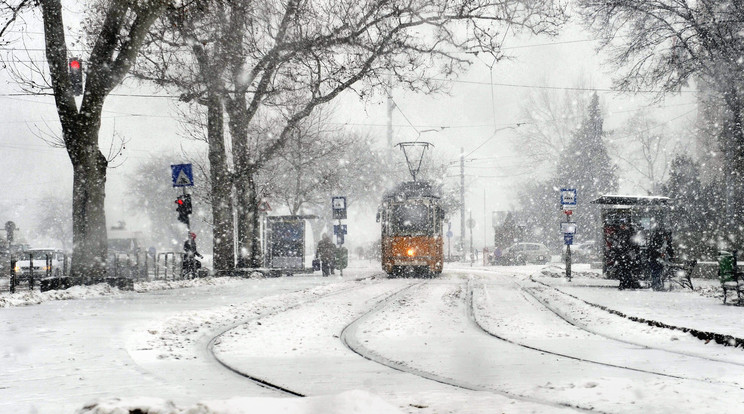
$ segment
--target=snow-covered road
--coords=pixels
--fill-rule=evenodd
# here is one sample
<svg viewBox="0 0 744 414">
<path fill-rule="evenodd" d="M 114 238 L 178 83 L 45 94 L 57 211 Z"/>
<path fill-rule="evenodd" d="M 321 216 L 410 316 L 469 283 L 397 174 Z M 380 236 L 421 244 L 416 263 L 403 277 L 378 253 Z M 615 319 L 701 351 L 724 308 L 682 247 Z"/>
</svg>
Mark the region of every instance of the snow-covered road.
<svg viewBox="0 0 744 414">
<path fill-rule="evenodd" d="M 606 312 L 530 279 L 536 267 L 495 268 L 486 270 L 451 268 L 435 280 L 387 279 L 372 267 L 348 269 L 343 277 L 296 276 L 273 279 L 215 279 L 196 287 L 124 294 L 0 309 L 0 334 L 4 345 L 0 362 L 6 380 L 0 387 L 0 413 L 71 413 L 93 398 L 149 396 L 171 401 L 175 407 L 188 407 L 200 401 L 245 397 L 278 397 L 331 395 L 361 389 L 408 413 L 458 413 L 590 411 L 667 413 L 676 412 L 729 412 L 744 405 L 744 352 L 736 348 L 709 345 L 679 332 L 643 325 Z"/>
</svg>

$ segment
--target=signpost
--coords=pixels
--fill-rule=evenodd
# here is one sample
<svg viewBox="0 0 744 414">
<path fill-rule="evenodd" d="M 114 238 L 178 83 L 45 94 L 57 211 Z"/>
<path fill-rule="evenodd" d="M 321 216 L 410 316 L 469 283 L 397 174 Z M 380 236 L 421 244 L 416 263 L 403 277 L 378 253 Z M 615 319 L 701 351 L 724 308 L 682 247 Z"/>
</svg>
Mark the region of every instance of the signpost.
<svg viewBox="0 0 744 414">
<path fill-rule="evenodd" d="M 181 196 L 179 196 L 176 202 L 178 205 L 177 210 L 179 214 L 179 220 L 185 223 L 187 227 L 187 232 L 191 233 L 190 222 L 188 216 L 192 213 L 191 196 L 186 193 L 186 186 L 194 186 L 194 182 L 191 164 L 176 164 L 171 165 L 172 181 L 172 187 L 181 187 L 183 191 Z"/>
<path fill-rule="evenodd" d="M 347 217 L 346 197 L 342 196 L 333 196 L 332 199 L 332 207 L 333 219 L 346 219 Z"/>
<path fill-rule="evenodd" d="M 570 218 L 577 204 L 577 193 L 576 189 L 568 188 L 562 188 L 560 191 L 560 198 L 562 210 L 566 216 L 566 222 L 561 222 L 561 230 L 564 236 L 564 243 L 566 246 L 566 256 L 565 258 L 566 272 L 567 281 L 571 281 L 571 250 L 570 248 L 573 243 L 573 238 L 576 231 L 576 224 L 571 222 Z"/>
<path fill-rule="evenodd" d="M 342 225 L 341 220 L 347 218 L 347 200 L 345 196 L 332 196 L 332 215 L 333 219 L 338 219 L 338 225 L 334 225 L 334 233 L 336 236 L 339 249 L 346 249 L 341 246 L 344 244 L 344 235 L 347 234 L 347 225 Z M 343 267 L 339 265 L 340 271 L 340 275 L 343 276 Z"/>
<path fill-rule="evenodd" d="M 344 235 L 347 234 L 347 225 L 343 224 L 338 224 L 340 225 L 334 225 L 334 235 L 336 235 L 340 245 L 343 244 L 344 239 Z"/>
</svg>

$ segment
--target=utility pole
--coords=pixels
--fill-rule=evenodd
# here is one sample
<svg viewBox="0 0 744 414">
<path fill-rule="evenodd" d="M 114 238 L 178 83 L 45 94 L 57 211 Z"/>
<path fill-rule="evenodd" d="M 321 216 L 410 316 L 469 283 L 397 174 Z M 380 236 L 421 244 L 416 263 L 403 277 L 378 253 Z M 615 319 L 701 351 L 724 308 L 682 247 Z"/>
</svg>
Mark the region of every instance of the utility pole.
<svg viewBox="0 0 744 414">
<path fill-rule="evenodd" d="M 461 186 L 460 191 L 461 213 L 461 223 L 460 227 L 461 231 L 461 245 L 464 257 L 465 249 L 464 250 L 465 237 L 465 209 L 464 186 L 464 149 L 465 148 L 461 147 L 460 166 L 460 181 Z"/>
<path fill-rule="evenodd" d="M 392 163 L 392 150 L 393 146 L 392 141 L 393 132 L 392 123 L 394 104 L 392 97 L 391 89 L 388 89 L 387 100 L 387 163 L 389 167 Z"/>
<path fill-rule="evenodd" d="M 469 217 L 470 237 L 470 249 L 469 247 L 470 252 L 471 260 L 470 258 L 471 264 L 472 267 L 475 260 L 473 246 L 473 227 L 472 211 L 469 211 Z"/>
</svg>

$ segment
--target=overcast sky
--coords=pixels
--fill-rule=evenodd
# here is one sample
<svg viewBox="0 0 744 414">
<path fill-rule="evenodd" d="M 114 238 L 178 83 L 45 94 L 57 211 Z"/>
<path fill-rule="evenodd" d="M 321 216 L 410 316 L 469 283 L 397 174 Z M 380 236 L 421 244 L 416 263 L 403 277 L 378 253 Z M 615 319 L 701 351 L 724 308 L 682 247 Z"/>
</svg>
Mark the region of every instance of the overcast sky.
<svg viewBox="0 0 744 414">
<path fill-rule="evenodd" d="M 621 95 L 606 91 L 611 87 L 609 70 L 602 67 L 603 56 L 596 56 L 591 36 L 576 24 L 570 24 L 558 38 L 520 36 L 506 38 L 505 48 L 514 59 L 501 61 L 489 68 L 492 59 L 482 56 L 476 59 L 468 72 L 451 85 L 451 95 L 425 96 L 393 90 L 393 98 L 397 106 L 393 114 L 393 143 L 418 139 L 433 143 L 435 157 L 452 160 L 451 179 L 459 183 L 459 156 L 461 147 L 468 159 L 479 158 L 466 164 L 466 204 L 477 224 L 474 230 L 475 246 L 492 245 L 491 211 L 516 208 L 516 191 L 521 183 L 537 178 L 524 155 L 513 149 L 513 130 L 507 128 L 521 121 L 520 112 L 529 93 L 539 87 L 574 87 L 580 77 L 599 91 L 604 111 L 606 129 L 619 128 L 633 109 L 649 105 L 648 97 Z M 23 229 L 33 224 L 32 212 L 41 197 L 47 194 L 66 195 L 71 193 L 72 181 L 71 164 L 64 149 L 51 147 L 39 137 L 58 134 L 59 124 L 52 96 L 15 95 L 22 92 L 7 72 L 0 73 L 0 110 L 3 114 L 0 147 L 0 187 L 4 189 L 3 206 L 7 206 L 0 221 L 15 220 Z M 203 143 L 185 141 L 178 136 L 178 122 L 174 110 L 176 103 L 173 98 L 151 96 L 153 91 L 125 86 L 116 89 L 106 101 L 101 130 L 102 145 L 107 145 L 115 131 L 129 140 L 109 172 L 106 204 L 109 224 L 124 219 L 128 214 L 117 207 L 126 194 L 125 179 L 150 152 L 173 153 L 173 163 L 185 162 L 181 150 L 198 151 L 207 148 Z M 380 95 L 363 103 L 356 96 L 346 95 L 337 105 L 336 118 L 350 130 L 368 131 L 379 138 L 380 145 L 387 146 L 387 105 L 385 97 Z M 670 129 L 686 127 L 695 115 L 694 94 L 686 93 L 660 103 L 664 108 L 649 110 Z M 12 49 L 25 48 L 19 44 L 3 49 L 2 53 L 19 61 L 15 66 L 23 72 L 25 63 L 44 64 L 41 29 L 30 27 L 25 47 L 30 49 L 29 53 Z M 365 212 L 358 218 L 350 211 L 350 221 L 364 232 L 359 237 L 371 240 L 377 231 L 373 213 Z M 622 192 L 640 191 L 629 180 L 623 181 Z M 454 233 L 459 235 L 459 214 L 452 219 Z M 163 180 L 170 180 L 169 166 L 163 165 Z M 350 224 L 348 239 L 352 243 L 354 229 Z M 392 155 L 402 161 L 402 155 L 396 148 Z"/>
</svg>

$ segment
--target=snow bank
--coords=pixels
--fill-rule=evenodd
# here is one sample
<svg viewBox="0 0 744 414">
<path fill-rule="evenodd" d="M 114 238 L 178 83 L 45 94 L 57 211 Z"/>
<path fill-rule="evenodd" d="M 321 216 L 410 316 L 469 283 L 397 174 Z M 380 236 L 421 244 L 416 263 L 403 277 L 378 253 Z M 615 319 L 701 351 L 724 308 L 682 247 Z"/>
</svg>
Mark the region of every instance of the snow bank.
<svg viewBox="0 0 744 414">
<path fill-rule="evenodd" d="M 74 286 L 64 290 L 53 290 L 42 292 L 37 290 L 31 291 L 21 291 L 14 293 L 4 292 L 0 294 L 0 308 L 34 305 L 49 301 L 62 300 L 84 299 L 94 297 L 123 295 L 126 293 L 105 283 L 87 286 Z M 221 277 L 215 278 L 210 277 L 185 280 L 162 280 L 135 282 L 133 291 L 140 293 L 151 291 L 214 285 L 223 285 L 234 283 L 239 279 L 228 277 Z M 257 278 L 253 274 L 250 278 Z"/>
<path fill-rule="evenodd" d="M 94 401 L 77 410 L 75 414 L 128 414 L 134 412 L 139 412 L 143 414 L 254 414 L 271 413 L 294 414 L 401 414 L 401 411 L 373 394 L 359 390 L 353 390 L 334 395 L 319 396 L 302 398 L 258 398 L 238 397 L 225 400 L 203 401 L 181 410 L 171 401 L 153 398 L 132 398 L 128 399 L 112 398 Z"/>
</svg>

